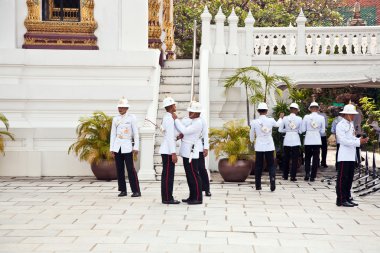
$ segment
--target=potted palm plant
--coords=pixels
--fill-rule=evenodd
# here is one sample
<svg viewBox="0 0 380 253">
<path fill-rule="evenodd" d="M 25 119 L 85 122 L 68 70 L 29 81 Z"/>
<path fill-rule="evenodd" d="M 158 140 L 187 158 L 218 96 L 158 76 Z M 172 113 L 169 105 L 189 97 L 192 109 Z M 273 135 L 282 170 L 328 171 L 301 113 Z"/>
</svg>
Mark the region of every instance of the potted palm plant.
<svg viewBox="0 0 380 253">
<path fill-rule="evenodd" d="M 97 111 L 90 117 L 83 117 L 79 119 L 80 123 L 76 130 L 78 140 L 69 147 L 68 153 L 74 152 L 79 158 L 79 160 L 88 162 L 91 166 L 91 168 L 96 178 L 100 180 L 113 180 L 117 178 L 115 162 L 110 153 L 110 135 L 112 123 L 112 117 L 106 115 L 104 112 Z"/>
<path fill-rule="evenodd" d="M 218 163 L 218 169 L 225 182 L 244 182 L 249 175 L 252 167 L 253 158 L 253 154 L 250 147 L 250 141 L 249 136 L 250 128 L 244 124 L 244 120 L 238 120 L 236 121 L 230 121 L 224 124 L 221 129 L 213 128 L 210 129 L 209 134 L 210 150 L 213 150 L 217 159 L 221 158 Z"/>
<path fill-rule="evenodd" d="M 8 131 L 9 129 L 9 124 L 8 119 L 3 115 L 5 114 L 0 113 L 0 120 L 4 125 L 6 129 L 4 130 L 0 130 L 0 154 L 1 152 L 4 156 L 5 155 L 4 151 L 5 145 L 5 138 L 3 137 L 7 136 L 12 140 L 14 140 L 14 135 Z"/>
</svg>

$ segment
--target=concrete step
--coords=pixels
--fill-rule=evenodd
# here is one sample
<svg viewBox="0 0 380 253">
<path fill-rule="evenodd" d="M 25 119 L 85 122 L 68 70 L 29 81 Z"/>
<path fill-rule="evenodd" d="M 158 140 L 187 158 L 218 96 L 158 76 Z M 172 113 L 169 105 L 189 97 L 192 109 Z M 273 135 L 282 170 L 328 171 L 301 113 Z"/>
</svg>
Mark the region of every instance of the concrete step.
<svg viewBox="0 0 380 253">
<path fill-rule="evenodd" d="M 177 60 L 169 61 L 165 61 L 164 68 L 164 69 L 177 68 L 187 68 L 191 69 L 192 65 L 192 60 L 190 59 L 179 59 Z M 195 63 L 195 69 L 199 69 L 199 60 L 196 60 Z"/>
<path fill-rule="evenodd" d="M 169 77 L 172 76 L 180 76 L 191 77 L 192 70 L 190 69 L 192 68 L 163 68 L 161 72 L 161 76 Z M 199 69 L 195 69 L 195 74 L 194 72 L 195 77 L 199 77 L 199 73 L 200 73 Z"/>
<path fill-rule="evenodd" d="M 180 84 L 189 85 L 190 87 L 191 83 L 191 77 L 176 76 L 172 76 L 168 77 L 167 76 L 163 76 L 162 78 L 161 76 L 161 84 L 165 85 L 166 84 L 178 85 Z M 197 84 L 199 84 L 199 77 L 195 77 L 194 79 L 194 83 Z"/>
<path fill-rule="evenodd" d="M 167 93 L 169 92 L 174 94 L 177 93 L 183 93 L 185 92 L 190 93 L 191 89 L 191 86 L 188 84 L 162 84 L 160 87 L 160 93 Z M 194 88 L 194 92 L 197 93 L 199 92 L 199 85 L 195 85 Z"/>
</svg>

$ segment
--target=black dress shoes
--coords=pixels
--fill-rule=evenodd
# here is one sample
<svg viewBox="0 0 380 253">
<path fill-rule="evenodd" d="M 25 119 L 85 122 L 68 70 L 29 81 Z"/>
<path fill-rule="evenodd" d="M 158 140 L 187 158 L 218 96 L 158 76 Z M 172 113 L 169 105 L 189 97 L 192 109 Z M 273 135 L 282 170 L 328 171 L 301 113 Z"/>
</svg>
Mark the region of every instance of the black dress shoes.
<svg viewBox="0 0 380 253">
<path fill-rule="evenodd" d="M 127 196 L 127 192 L 125 191 L 121 191 L 118 195 L 118 197 L 122 197 Z"/>
<path fill-rule="evenodd" d="M 291 178 L 290 181 L 295 182 L 298 180 L 294 177 L 295 178 Z"/>
<path fill-rule="evenodd" d="M 139 192 L 135 192 L 130 196 L 133 197 L 141 197 L 141 193 Z"/>
<path fill-rule="evenodd" d="M 304 178 L 305 181 L 309 181 L 310 178 L 307 174 Z"/>
<path fill-rule="evenodd" d="M 337 200 L 336 203 L 337 206 L 352 207 L 356 206 L 348 201 L 340 202 L 342 201 Z"/>
<path fill-rule="evenodd" d="M 186 203 L 191 199 L 189 198 L 185 199 L 182 199 L 182 202 Z"/>
<path fill-rule="evenodd" d="M 206 191 L 205 194 L 205 196 L 211 197 L 212 195 L 210 191 Z"/>
<path fill-rule="evenodd" d="M 356 203 L 351 200 L 346 201 L 355 206 L 356 206 L 360 205 Z"/>
<path fill-rule="evenodd" d="M 191 205 L 195 205 L 202 204 L 202 201 L 194 200 L 189 200 L 188 199 L 187 204 Z"/>
<path fill-rule="evenodd" d="M 262 187 L 260 186 L 256 186 L 256 190 L 262 190 Z"/>
<path fill-rule="evenodd" d="M 320 165 L 324 168 L 328 168 L 328 166 L 329 165 L 325 164 Z"/>
<path fill-rule="evenodd" d="M 347 201 L 343 202 L 340 204 L 345 207 L 352 207 L 356 206 Z"/>
<path fill-rule="evenodd" d="M 314 182 L 315 180 L 315 178 L 310 178 L 310 182 Z"/>
<path fill-rule="evenodd" d="M 284 180 L 288 180 L 288 177 L 283 176 L 282 179 Z"/>
<path fill-rule="evenodd" d="M 164 204 L 180 204 L 180 201 L 176 200 L 172 199 L 174 200 L 164 201 L 161 202 Z"/>
</svg>

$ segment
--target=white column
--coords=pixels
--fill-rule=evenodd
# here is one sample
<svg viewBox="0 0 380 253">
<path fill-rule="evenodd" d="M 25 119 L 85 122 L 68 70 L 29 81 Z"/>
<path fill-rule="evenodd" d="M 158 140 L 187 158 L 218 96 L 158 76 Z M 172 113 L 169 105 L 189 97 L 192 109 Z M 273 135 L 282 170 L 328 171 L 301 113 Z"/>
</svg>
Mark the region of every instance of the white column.
<svg viewBox="0 0 380 253">
<path fill-rule="evenodd" d="M 246 50 L 246 55 L 251 56 L 253 55 L 253 28 L 255 21 L 255 20 L 250 10 L 249 11 L 249 12 L 246 19 L 245 20 L 245 29 L 246 37 L 245 39 L 246 43 L 246 47 L 245 52 Z"/>
<path fill-rule="evenodd" d="M 216 16 L 215 15 L 216 27 L 216 37 L 214 53 L 219 54 L 224 54 L 226 53 L 226 49 L 224 35 L 224 26 L 225 16 L 222 11 L 221 7 L 220 7 L 218 12 Z"/>
<path fill-rule="evenodd" d="M 121 0 L 122 6 L 122 14 L 121 45 L 121 49 L 127 51 L 142 51 L 148 49 L 148 0 Z"/>
<path fill-rule="evenodd" d="M 237 28 L 238 18 L 233 8 L 231 13 L 229 17 L 228 16 L 229 26 L 229 42 L 228 53 L 231 55 L 235 55 L 239 54 L 239 49 L 237 43 Z"/>
<path fill-rule="evenodd" d="M 0 48 L 16 48 L 16 37 L 17 39 L 16 32 L 16 1 L 14 0 L 1 0 L 0 3 L 0 32 L 1 30 Z"/>
<path fill-rule="evenodd" d="M 140 169 L 138 173 L 139 180 L 143 181 L 144 180 L 155 180 L 154 160 L 155 132 L 155 128 L 153 127 L 143 127 L 139 129 L 140 139 L 140 153 L 141 151 L 140 160 Z"/>
<path fill-rule="evenodd" d="M 296 45 L 297 51 L 297 55 L 305 55 L 306 34 L 305 31 L 305 24 L 307 20 L 304 14 L 302 8 L 300 12 L 300 13 L 297 19 L 296 18 L 297 28 L 297 47 Z"/>
<path fill-rule="evenodd" d="M 201 49 L 204 49 L 211 50 L 211 49 L 210 32 L 211 34 L 210 24 L 212 17 L 212 16 L 209 12 L 209 11 L 206 4 L 204 11 L 201 16 L 202 24 L 202 30 L 201 45 Z"/>
</svg>

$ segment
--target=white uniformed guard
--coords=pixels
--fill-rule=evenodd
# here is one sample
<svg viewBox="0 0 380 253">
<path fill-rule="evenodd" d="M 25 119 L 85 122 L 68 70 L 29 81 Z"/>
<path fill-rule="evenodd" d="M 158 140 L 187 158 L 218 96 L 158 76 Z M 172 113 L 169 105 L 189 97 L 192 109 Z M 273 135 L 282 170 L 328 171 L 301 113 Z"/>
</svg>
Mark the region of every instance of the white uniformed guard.
<svg viewBox="0 0 380 253">
<path fill-rule="evenodd" d="M 187 110 L 189 113 L 189 118 L 192 119 L 190 125 L 186 126 L 178 119 L 176 114 L 173 113 L 172 115 L 175 120 L 175 124 L 177 128 L 183 135 L 180 148 L 179 155 L 183 158 L 183 162 L 185 170 L 187 180 L 190 191 L 190 195 L 188 199 L 184 199 L 183 201 L 189 204 L 202 204 L 202 184 L 198 169 L 199 150 L 197 145 L 198 141 L 202 138 L 202 127 L 203 129 L 202 121 L 199 117 L 202 109 L 201 104 L 198 102 L 192 101 L 189 106 Z"/>
<path fill-rule="evenodd" d="M 317 174 L 317 170 L 319 166 L 319 159 L 321 144 L 322 144 L 321 140 L 321 136 L 325 131 L 325 120 L 322 116 L 318 114 L 319 106 L 317 102 L 312 102 L 309 107 L 311 114 L 305 115 L 302 124 L 302 132 L 306 132 L 304 141 L 305 153 L 305 181 L 309 180 L 314 182 Z M 312 162 L 311 175 L 310 170 L 311 157 L 312 158 Z"/>
<path fill-rule="evenodd" d="M 290 108 L 290 115 L 284 117 L 279 128 L 279 133 L 286 133 L 283 144 L 284 148 L 283 179 L 286 180 L 288 179 L 289 170 L 289 166 L 290 158 L 292 161 L 292 167 L 290 172 L 291 176 L 291 181 L 297 181 L 296 176 L 298 165 L 299 154 L 301 143 L 299 134 L 303 133 L 302 132 L 302 118 L 296 115 L 299 111 L 299 107 L 297 103 L 292 103 L 289 108 Z"/>
<path fill-rule="evenodd" d="M 320 165 L 325 168 L 328 168 L 327 161 L 326 163 L 328 149 L 327 140 L 326 129 L 328 126 L 328 118 L 326 114 L 327 113 L 322 112 L 318 112 L 318 114 L 324 118 L 325 122 L 325 129 L 324 133 L 321 133 L 321 158 Z"/>
<path fill-rule="evenodd" d="M 336 137 L 336 128 L 337 124 L 344 118 L 340 115 L 340 112 L 339 115 L 335 117 L 332 123 L 331 128 L 331 134 L 333 134 L 335 135 L 336 145 L 336 165 L 335 163 L 336 170 L 338 169 L 337 158 L 340 145 Z M 339 110 L 342 111 L 342 107 L 339 107 Z"/>
<path fill-rule="evenodd" d="M 258 111 L 260 115 L 258 119 L 252 120 L 250 124 L 251 128 L 250 133 L 250 141 L 253 142 L 255 141 L 256 162 L 255 167 L 255 182 L 256 190 L 261 190 L 261 179 L 262 171 L 264 163 L 264 155 L 269 171 L 270 181 L 270 185 L 271 191 L 275 191 L 275 175 L 274 156 L 274 152 L 275 148 L 274 143 L 272 136 L 272 127 L 279 127 L 282 121 L 283 114 L 282 112 L 280 118 L 277 122 L 272 118 L 268 118 L 266 115 L 268 111 L 268 107 L 266 103 L 259 103 L 258 107 Z"/>
<path fill-rule="evenodd" d="M 123 97 L 119 101 L 118 105 L 117 105 L 120 115 L 113 117 L 110 139 L 110 151 L 114 154 L 117 169 L 118 185 L 118 189 L 122 192 L 118 195 L 121 197 L 127 195 L 127 192 L 125 178 L 125 166 L 126 164 L 131 189 L 133 193 L 131 197 L 137 197 L 141 196 L 138 178 L 134 165 L 133 156 L 138 154 L 139 146 L 139 135 L 135 115 L 127 113 L 129 107 L 128 100 Z M 133 139 L 134 145 L 132 142 Z"/>
<path fill-rule="evenodd" d="M 198 168 L 199 172 L 202 182 L 202 191 L 204 191 L 206 196 L 211 196 L 210 188 L 210 184 L 209 177 L 206 166 L 205 159 L 208 155 L 209 146 L 208 127 L 206 120 L 202 117 L 200 117 L 202 121 L 202 137 L 197 143 L 197 149 L 200 151 L 199 154 Z"/>
<path fill-rule="evenodd" d="M 161 179 L 161 191 L 162 203 L 167 204 L 179 204 L 180 202 L 174 199 L 173 194 L 173 189 L 175 169 L 175 163 L 177 163 L 176 147 L 176 143 L 178 132 L 175 127 L 174 119 L 172 117 L 172 113 L 176 112 L 176 103 L 174 99 L 170 97 L 166 97 L 163 101 L 163 108 L 165 108 L 166 112 L 163 117 L 161 128 L 162 133 L 163 131 L 164 137 L 162 143 L 161 143 L 159 151 L 161 155 L 163 167 Z"/>
<path fill-rule="evenodd" d="M 368 138 L 357 138 L 355 135 L 355 128 L 353 122 L 354 117 L 357 113 L 355 107 L 351 104 L 347 104 L 342 112 L 339 112 L 343 115 L 343 119 L 337 124 L 336 131 L 337 138 L 340 144 L 338 155 L 338 169 L 336 189 L 337 198 L 336 205 L 341 206 L 352 207 L 358 205 L 352 201 L 350 192 L 353 180 L 356 157 L 356 148 L 363 144 L 368 142 Z"/>
</svg>

